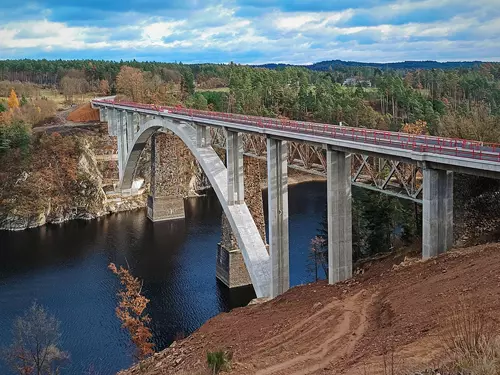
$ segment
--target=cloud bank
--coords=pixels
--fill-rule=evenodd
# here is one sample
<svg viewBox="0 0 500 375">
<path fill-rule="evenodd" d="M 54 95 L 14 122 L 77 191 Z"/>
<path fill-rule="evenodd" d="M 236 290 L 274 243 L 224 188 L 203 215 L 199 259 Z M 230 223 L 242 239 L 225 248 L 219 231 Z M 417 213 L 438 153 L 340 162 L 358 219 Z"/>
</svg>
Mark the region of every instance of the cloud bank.
<svg viewBox="0 0 500 375">
<path fill-rule="evenodd" d="M 37 0 L 29 2 L 5 4 L 0 15 L 0 58 L 56 58 L 71 59 L 87 58 L 125 60 L 181 61 L 186 63 L 209 62 L 225 63 L 229 62 L 248 63 L 280 62 L 302 64 L 335 59 L 375 62 L 387 62 L 409 60 L 473 60 L 500 61 L 500 8 L 497 0 L 329 0 L 216 0 L 89 0 L 72 4 L 66 0 Z"/>
</svg>

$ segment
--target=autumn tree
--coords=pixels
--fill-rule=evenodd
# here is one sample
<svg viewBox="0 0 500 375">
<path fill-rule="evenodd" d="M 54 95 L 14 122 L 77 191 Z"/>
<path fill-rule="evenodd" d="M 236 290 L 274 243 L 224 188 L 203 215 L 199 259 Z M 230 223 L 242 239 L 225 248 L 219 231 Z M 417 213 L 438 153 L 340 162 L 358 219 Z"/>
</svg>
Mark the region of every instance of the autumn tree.
<svg viewBox="0 0 500 375">
<path fill-rule="evenodd" d="M 102 95 L 108 95 L 110 91 L 109 83 L 108 80 L 104 79 L 99 81 L 99 89 Z"/>
<path fill-rule="evenodd" d="M 11 89 L 10 95 L 8 99 L 8 105 L 11 110 L 14 110 L 19 108 L 20 104 L 16 93 L 14 90 L 15 89 Z"/>
<path fill-rule="evenodd" d="M 60 88 L 67 102 L 74 102 L 74 95 L 81 95 L 89 91 L 90 88 L 88 83 L 83 72 L 76 70 L 72 70 L 67 73 L 61 80 L 60 84 Z"/>
<path fill-rule="evenodd" d="M 141 102 L 144 98 L 144 94 L 146 90 L 143 73 L 140 69 L 134 68 L 127 66 L 122 66 L 116 78 L 116 83 L 117 93 L 125 95 L 135 102 Z"/>
<path fill-rule="evenodd" d="M 129 270 L 120 266 L 118 269 L 114 263 L 110 263 L 108 268 L 118 277 L 123 288 L 118 294 L 120 300 L 116 312 L 117 317 L 121 320 L 123 328 L 126 328 L 130 333 L 132 341 L 136 346 L 137 350 L 135 356 L 137 360 L 142 360 L 154 353 L 153 349 L 154 345 L 151 341 L 152 337 L 151 330 L 146 326 L 150 321 L 150 317 L 143 312 L 150 301 L 141 294 L 142 290 L 142 283 L 139 279 L 132 276 Z"/>
<path fill-rule="evenodd" d="M 33 305 L 25 312 L 24 316 L 16 319 L 13 326 L 13 333 L 14 337 L 12 345 L 5 352 L 5 359 L 11 366 L 15 373 L 22 375 L 58 375 L 61 368 L 69 359 L 69 354 L 61 350 L 59 346 L 61 334 L 59 329 L 60 323 L 55 317 L 51 315 L 41 306 L 34 302 Z"/>
</svg>

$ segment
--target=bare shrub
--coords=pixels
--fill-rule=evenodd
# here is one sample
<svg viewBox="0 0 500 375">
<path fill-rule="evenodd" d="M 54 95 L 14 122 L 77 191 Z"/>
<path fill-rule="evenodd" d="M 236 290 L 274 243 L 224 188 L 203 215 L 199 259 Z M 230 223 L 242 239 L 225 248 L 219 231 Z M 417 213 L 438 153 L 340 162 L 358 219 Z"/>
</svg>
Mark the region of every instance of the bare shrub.
<svg viewBox="0 0 500 375">
<path fill-rule="evenodd" d="M 491 325 L 483 314 L 479 313 L 472 303 L 461 301 L 458 306 L 454 309 L 450 319 L 451 328 L 445 336 L 443 341 L 450 359 L 448 366 L 450 371 L 453 371 L 466 374 L 483 375 L 495 375 L 500 373 L 500 337 L 495 334 Z"/>
</svg>

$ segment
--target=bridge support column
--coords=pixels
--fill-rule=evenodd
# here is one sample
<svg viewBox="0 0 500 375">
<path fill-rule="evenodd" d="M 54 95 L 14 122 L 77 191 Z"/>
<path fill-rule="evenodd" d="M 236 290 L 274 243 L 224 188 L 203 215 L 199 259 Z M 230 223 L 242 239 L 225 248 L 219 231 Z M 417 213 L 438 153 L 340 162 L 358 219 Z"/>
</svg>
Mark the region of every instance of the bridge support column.
<svg viewBox="0 0 500 375">
<path fill-rule="evenodd" d="M 226 148 L 227 152 L 226 156 L 228 180 L 228 204 L 231 205 L 244 203 L 244 179 L 243 156 L 243 145 L 242 134 L 228 130 L 227 133 L 227 143 Z"/>
<path fill-rule="evenodd" d="M 329 283 L 331 284 L 348 279 L 352 277 L 352 242 L 351 179 L 351 156 L 343 152 L 339 152 L 331 150 L 327 150 L 327 193 L 328 235 L 328 275 Z"/>
<path fill-rule="evenodd" d="M 115 136 L 117 135 L 116 131 L 118 124 L 117 112 L 115 109 L 111 109 L 107 108 L 106 111 L 106 118 L 108 125 L 108 134 L 111 136 Z"/>
<path fill-rule="evenodd" d="M 423 218 L 422 223 L 423 227 L 422 254 L 424 259 L 436 256 L 450 249 L 453 245 L 453 172 L 448 171 L 423 168 Z"/>
<path fill-rule="evenodd" d="M 288 178 L 287 165 L 288 147 L 287 142 L 270 138 L 267 138 L 267 150 L 268 206 L 269 228 L 269 236 L 271 267 L 271 297 L 273 298 L 283 293 L 289 289 L 289 236 L 288 213 Z"/>
<path fill-rule="evenodd" d="M 132 112 L 127 112 L 126 115 L 126 122 L 127 138 L 127 142 L 128 148 L 132 146 L 133 144 L 135 131 L 134 130 L 134 113 Z"/>
<path fill-rule="evenodd" d="M 160 221 L 180 219 L 185 218 L 183 187 L 180 166 L 182 159 L 176 146 L 176 136 L 162 132 L 154 133 L 151 139 L 151 179 L 150 194 L 147 204 L 147 217 L 154 222 Z"/>
<path fill-rule="evenodd" d="M 201 125 L 197 125 L 197 147 L 206 147 L 211 145 L 211 142 L 210 131 L 209 127 Z"/>
<path fill-rule="evenodd" d="M 119 163 L 122 167 L 126 165 L 127 157 L 127 142 L 124 111 L 115 111 L 114 114 L 116 122 L 115 130 L 117 138 L 118 146 L 118 157 L 121 163 Z M 119 173 L 119 177 L 121 181 L 124 173 L 123 168 L 120 168 Z"/>
<path fill-rule="evenodd" d="M 222 216 L 222 232 L 221 241 L 218 245 L 217 250 L 216 273 L 216 277 L 229 288 L 234 288 L 251 285 L 252 283 L 244 262 L 243 256 L 236 239 L 232 231 L 228 220 L 224 214 Z M 261 185 L 261 168 L 260 161 L 254 158 L 244 157 L 244 172 L 245 178 L 244 189 L 245 201 L 263 240 L 265 244 L 266 242 L 264 212 Z"/>
</svg>

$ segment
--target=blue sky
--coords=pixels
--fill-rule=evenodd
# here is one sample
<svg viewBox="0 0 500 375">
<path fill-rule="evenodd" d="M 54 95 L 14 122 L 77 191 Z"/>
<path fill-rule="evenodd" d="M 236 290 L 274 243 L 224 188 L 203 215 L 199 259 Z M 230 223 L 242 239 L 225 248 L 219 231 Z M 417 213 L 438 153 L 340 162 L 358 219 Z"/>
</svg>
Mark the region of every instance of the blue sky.
<svg viewBox="0 0 500 375">
<path fill-rule="evenodd" d="M 0 0 L 0 59 L 13 58 L 91 58 L 121 60 L 145 60 L 194 62 L 225 62 L 251 63 L 280 62 L 302 64 L 335 59 L 375 62 L 387 62 L 409 60 L 475 60 L 500 61 L 500 0 L 218 0 L 38 0 L 18 2 Z"/>
</svg>

